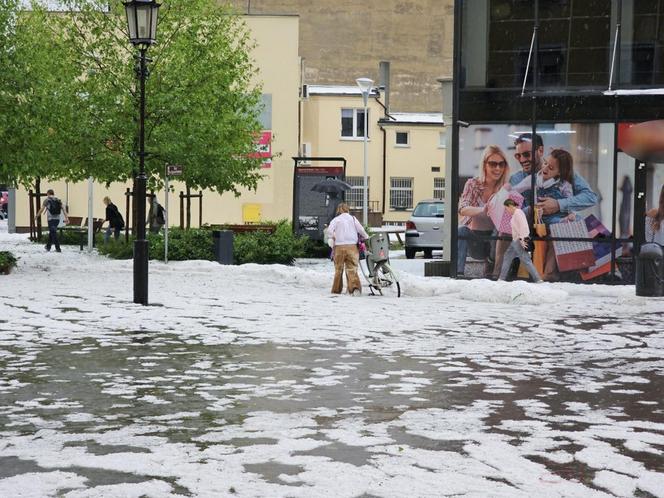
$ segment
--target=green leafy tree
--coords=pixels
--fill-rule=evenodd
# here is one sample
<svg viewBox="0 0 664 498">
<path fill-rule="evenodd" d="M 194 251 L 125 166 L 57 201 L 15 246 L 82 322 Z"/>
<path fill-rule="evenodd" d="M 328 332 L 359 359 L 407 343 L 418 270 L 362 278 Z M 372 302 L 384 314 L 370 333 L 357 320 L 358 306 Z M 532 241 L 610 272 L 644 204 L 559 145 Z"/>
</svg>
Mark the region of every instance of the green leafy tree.
<svg viewBox="0 0 664 498">
<path fill-rule="evenodd" d="M 19 2 L 2 0 L 0 11 L 0 26 L 2 41 L 0 52 L 0 176 L 6 183 L 23 185 L 29 187 L 41 177 L 60 178 L 72 178 L 72 154 L 76 152 L 71 147 L 71 124 L 75 119 L 72 96 L 76 90 L 77 71 L 67 62 L 62 35 L 49 29 L 47 13 L 41 9 L 19 10 Z"/>
<path fill-rule="evenodd" d="M 220 6 L 213 0 L 172 0 L 163 4 L 160 10 L 156 44 L 149 49 L 149 75 L 146 87 L 146 169 L 152 188 L 162 184 L 165 163 L 184 164 L 183 179 L 189 188 L 239 192 L 240 187 L 255 188 L 260 178 L 260 160 L 255 155 L 255 141 L 260 128 L 258 119 L 261 91 L 256 83 L 257 71 L 249 55 L 253 46 L 246 26 L 229 8 Z M 69 58 L 82 76 L 78 80 L 78 134 L 81 143 L 75 148 L 82 149 L 86 143 L 94 150 L 91 172 L 94 177 L 106 182 L 129 179 L 137 173 L 136 138 L 138 112 L 135 50 L 127 39 L 124 7 L 120 1 L 64 0 L 64 4 L 75 14 L 52 17 L 67 40 Z"/>
<path fill-rule="evenodd" d="M 120 0 L 61 0 L 62 12 L 50 13 L 36 3 L 26 11 L 17 0 L 0 0 L 0 178 L 28 187 L 39 186 L 39 178 L 78 181 L 91 176 L 104 183 L 132 180 L 137 173 L 137 134 L 138 104 L 135 50 L 128 41 L 124 8 Z M 165 163 L 184 164 L 184 180 L 189 188 L 239 193 L 240 188 L 255 188 L 260 178 L 260 160 L 254 153 L 258 131 L 261 96 L 257 70 L 250 56 L 253 45 L 247 27 L 228 7 L 218 5 L 215 0 L 170 0 L 161 6 L 156 44 L 147 53 L 151 59 L 147 84 L 146 147 L 146 168 L 151 188 L 161 187 Z"/>
</svg>

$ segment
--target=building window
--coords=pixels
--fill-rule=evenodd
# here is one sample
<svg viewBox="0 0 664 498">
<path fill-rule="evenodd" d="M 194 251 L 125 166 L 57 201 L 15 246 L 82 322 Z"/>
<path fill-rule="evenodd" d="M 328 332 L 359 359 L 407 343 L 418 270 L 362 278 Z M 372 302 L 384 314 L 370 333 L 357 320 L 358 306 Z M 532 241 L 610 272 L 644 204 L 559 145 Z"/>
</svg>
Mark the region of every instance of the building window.
<svg viewBox="0 0 664 498">
<path fill-rule="evenodd" d="M 489 143 L 488 140 L 490 136 L 492 129 L 487 127 L 479 127 L 475 128 L 474 135 L 474 150 L 484 150 Z"/>
<path fill-rule="evenodd" d="M 409 132 L 400 131 L 396 131 L 396 138 L 395 143 L 397 147 L 407 147 L 410 145 L 409 142 Z"/>
<path fill-rule="evenodd" d="M 351 190 L 346 191 L 345 198 L 346 202 L 351 209 L 363 209 L 363 176 L 347 176 L 344 180 L 352 186 Z M 367 197 L 369 200 L 370 190 L 370 177 L 367 177 Z"/>
<path fill-rule="evenodd" d="M 364 109 L 341 109 L 341 137 L 346 138 L 364 138 Z M 367 130 L 367 137 L 369 137 L 369 130 Z"/>
<path fill-rule="evenodd" d="M 445 196 L 445 178 L 439 177 L 435 177 L 433 187 L 433 199 L 444 200 Z"/>
<path fill-rule="evenodd" d="M 442 131 L 440 132 L 439 133 L 439 140 L 438 147 L 441 148 L 446 148 L 447 146 L 447 133 L 446 131 Z"/>
<path fill-rule="evenodd" d="M 390 209 L 412 209 L 413 205 L 413 177 L 390 177 Z"/>
</svg>

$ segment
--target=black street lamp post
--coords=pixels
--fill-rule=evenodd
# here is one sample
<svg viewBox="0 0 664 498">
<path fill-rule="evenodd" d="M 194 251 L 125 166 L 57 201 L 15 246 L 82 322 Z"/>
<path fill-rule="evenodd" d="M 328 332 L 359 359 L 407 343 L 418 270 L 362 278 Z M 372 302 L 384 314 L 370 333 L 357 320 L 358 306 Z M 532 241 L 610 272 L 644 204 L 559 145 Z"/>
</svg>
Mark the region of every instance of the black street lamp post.
<svg viewBox="0 0 664 498">
<path fill-rule="evenodd" d="M 145 117 L 145 81 L 147 74 L 147 64 L 146 52 L 149 46 L 155 43 L 158 12 L 160 5 L 154 0 L 129 0 L 124 3 L 127 19 L 130 42 L 139 49 L 139 56 L 138 75 L 140 83 L 139 126 L 139 174 L 137 178 L 135 197 L 137 204 L 137 226 L 136 239 L 134 243 L 134 303 L 148 305 L 148 242 L 146 238 L 146 195 L 145 152 L 144 141 L 145 129 L 144 125 Z"/>
</svg>

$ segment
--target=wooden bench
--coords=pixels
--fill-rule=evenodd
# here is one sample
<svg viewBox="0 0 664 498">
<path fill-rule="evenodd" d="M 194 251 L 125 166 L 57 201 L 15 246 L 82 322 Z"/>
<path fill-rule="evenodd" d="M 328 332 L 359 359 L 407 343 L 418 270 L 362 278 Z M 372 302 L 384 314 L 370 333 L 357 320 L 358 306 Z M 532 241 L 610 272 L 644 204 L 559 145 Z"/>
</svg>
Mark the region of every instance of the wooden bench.
<svg viewBox="0 0 664 498">
<path fill-rule="evenodd" d="M 271 234 L 276 231 L 276 225 L 260 224 L 236 224 L 232 225 L 210 225 L 210 229 L 217 230 L 229 230 L 235 233 L 260 232 L 265 232 Z"/>
<path fill-rule="evenodd" d="M 60 233 L 66 232 L 79 234 L 79 246 L 80 250 L 83 250 L 88 232 L 88 218 L 69 216 L 69 224 L 60 228 Z M 93 218 L 93 247 L 95 243 L 95 237 L 101 230 L 101 228 L 105 220 L 100 218 Z"/>
<path fill-rule="evenodd" d="M 76 227 L 80 227 L 83 223 L 84 218 L 83 217 L 73 216 L 69 216 L 68 218 L 68 222 L 66 226 Z"/>
</svg>

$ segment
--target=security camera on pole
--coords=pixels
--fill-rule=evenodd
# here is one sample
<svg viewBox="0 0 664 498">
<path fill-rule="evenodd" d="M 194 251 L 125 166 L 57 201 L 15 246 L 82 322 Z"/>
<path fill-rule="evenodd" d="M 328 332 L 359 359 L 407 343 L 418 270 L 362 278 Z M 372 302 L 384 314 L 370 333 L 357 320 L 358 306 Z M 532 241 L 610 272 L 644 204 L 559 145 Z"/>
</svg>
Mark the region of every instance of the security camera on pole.
<svg viewBox="0 0 664 498">
<path fill-rule="evenodd" d="M 366 78 L 358 78 L 356 81 L 362 93 L 364 105 L 364 149 L 363 184 L 363 223 L 366 227 L 368 224 L 368 98 L 373 86 L 373 80 Z"/>
</svg>

